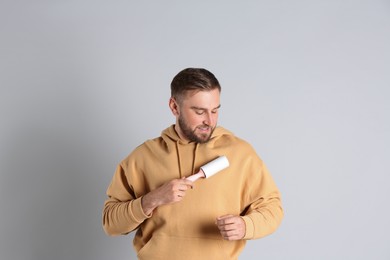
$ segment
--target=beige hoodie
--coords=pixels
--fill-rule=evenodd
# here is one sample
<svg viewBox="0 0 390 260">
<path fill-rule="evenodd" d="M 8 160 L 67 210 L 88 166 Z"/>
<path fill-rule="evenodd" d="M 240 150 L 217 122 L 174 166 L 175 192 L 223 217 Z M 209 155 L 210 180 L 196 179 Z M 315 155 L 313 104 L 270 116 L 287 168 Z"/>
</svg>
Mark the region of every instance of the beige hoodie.
<svg viewBox="0 0 390 260">
<path fill-rule="evenodd" d="M 119 164 L 107 191 L 108 198 L 105 203 L 103 213 L 103 227 L 107 234 L 112 235 L 126 234 L 137 229 L 134 241 L 134 246 L 140 260 L 168 259 L 172 260 L 181 259 L 189 260 L 208 259 L 236 259 L 245 245 L 245 240 L 259 238 L 269 234 L 276 230 L 282 220 L 283 214 L 279 192 L 263 162 L 248 143 L 236 137 L 232 133 L 221 127 L 216 128 L 209 142 L 201 144 L 181 140 L 175 131 L 173 125 L 163 131 L 161 137 L 149 140 L 139 146 L 125 159 Z M 142 209 L 141 200 L 143 195 L 171 180 L 198 173 L 200 166 L 224 154 L 229 160 L 230 166 L 210 178 L 197 180 L 192 190 L 188 190 L 183 200 L 175 204 L 160 206 L 149 216 L 145 215 Z M 243 240 L 235 241 L 229 241 L 223 240 L 215 223 L 216 218 L 227 214 L 242 215 L 246 225 L 246 234 Z"/>
</svg>

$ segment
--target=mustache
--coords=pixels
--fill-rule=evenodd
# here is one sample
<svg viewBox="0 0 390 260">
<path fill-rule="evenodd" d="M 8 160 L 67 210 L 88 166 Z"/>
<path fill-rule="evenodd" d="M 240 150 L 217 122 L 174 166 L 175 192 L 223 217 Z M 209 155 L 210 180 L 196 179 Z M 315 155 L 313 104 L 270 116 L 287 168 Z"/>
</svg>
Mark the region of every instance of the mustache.
<svg viewBox="0 0 390 260">
<path fill-rule="evenodd" d="M 213 129 L 213 127 L 209 125 L 200 125 L 196 127 L 199 128 L 206 128 Z"/>
</svg>

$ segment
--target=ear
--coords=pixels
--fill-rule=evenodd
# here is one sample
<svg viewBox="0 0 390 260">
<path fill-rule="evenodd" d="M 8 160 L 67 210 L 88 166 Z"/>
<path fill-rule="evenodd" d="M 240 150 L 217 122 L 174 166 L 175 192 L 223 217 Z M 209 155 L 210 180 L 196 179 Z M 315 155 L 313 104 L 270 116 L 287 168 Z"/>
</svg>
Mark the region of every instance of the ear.
<svg viewBox="0 0 390 260">
<path fill-rule="evenodd" d="M 177 102 L 175 98 L 171 97 L 169 100 L 169 106 L 173 114 L 173 115 L 178 116 L 179 114 L 179 110 Z"/>
</svg>

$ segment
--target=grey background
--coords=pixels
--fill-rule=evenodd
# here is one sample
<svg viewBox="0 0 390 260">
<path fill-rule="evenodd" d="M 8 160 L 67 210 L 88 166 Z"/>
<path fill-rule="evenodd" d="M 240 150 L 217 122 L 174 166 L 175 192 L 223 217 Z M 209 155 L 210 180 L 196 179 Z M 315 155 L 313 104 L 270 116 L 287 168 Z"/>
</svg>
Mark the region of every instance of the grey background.
<svg viewBox="0 0 390 260">
<path fill-rule="evenodd" d="M 158 136 L 163 129 L 175 121 L 168 108 L 169 85 L 173 76 L 184 67 L 204 67 L 215 73 L 223 87 L 220 124 L 252 143 L 271 171 L 283 195 L 285 218 L 279 230 L 271 236 L 259 240 L 249 241 L 241 259 L 390 259 L 389 237 L 390 229 L 389 189 L 390 121 L 390 2 L 377 0 L 337 1 L 105 1 L 98 0 L 55 1 L 1 0 L 0 5 L 0 172 L 0 256 L 5 260 L 135 259 L 131 236 L 107 237 L 101 227 L 101 212 L 107 188 L 117 163 L 144 140 Z"/>
</svg>

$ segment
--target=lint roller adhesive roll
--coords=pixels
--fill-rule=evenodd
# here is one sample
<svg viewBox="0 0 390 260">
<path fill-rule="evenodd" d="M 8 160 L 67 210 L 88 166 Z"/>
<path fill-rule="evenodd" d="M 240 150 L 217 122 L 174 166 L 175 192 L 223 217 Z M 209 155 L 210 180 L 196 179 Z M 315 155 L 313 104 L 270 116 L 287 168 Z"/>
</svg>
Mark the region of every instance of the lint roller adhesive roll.
<svg viewBox="0 0 390 260">
<path fill-rule="evenodd" d="M 186 178 L 187 179 L 191 181 L 195 181 L 200 178 L 208 178 L 212 176 L 218 172 L 228 167 L 229 166 L 229 162 L 226 156 L 221 156 L 200 167 L 200 171 L 197 173 Z"/>
</svg>

